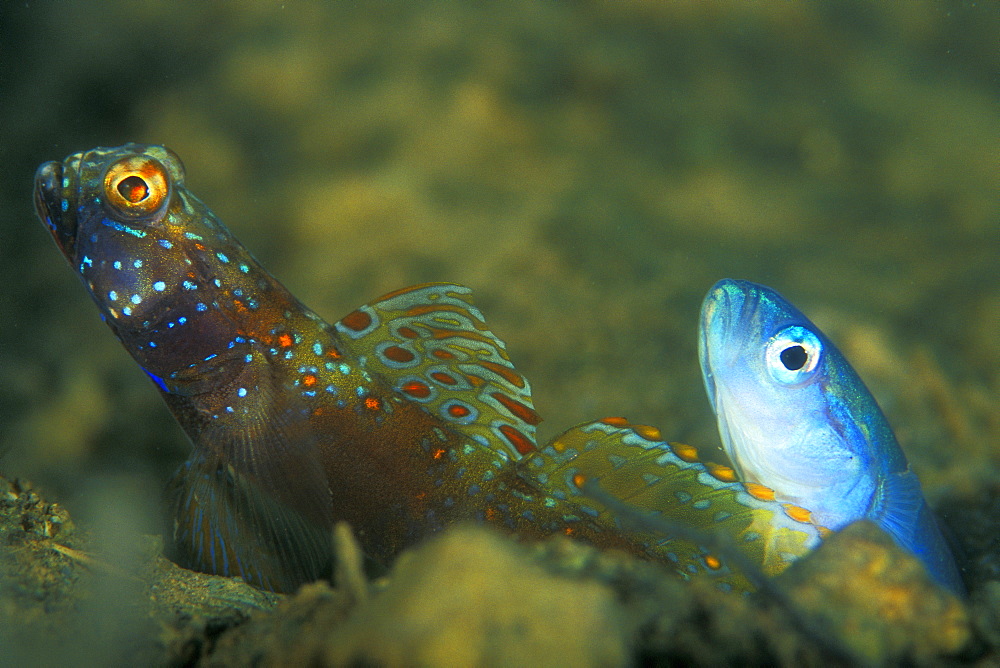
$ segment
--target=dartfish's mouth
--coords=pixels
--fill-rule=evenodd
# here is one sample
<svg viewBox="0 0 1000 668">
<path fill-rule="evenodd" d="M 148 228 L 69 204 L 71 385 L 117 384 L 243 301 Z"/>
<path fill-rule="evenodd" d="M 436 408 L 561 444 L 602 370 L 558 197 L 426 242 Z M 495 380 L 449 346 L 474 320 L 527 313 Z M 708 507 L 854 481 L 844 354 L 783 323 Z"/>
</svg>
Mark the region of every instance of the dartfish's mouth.
<svg viewBox="0 0 1000 668">
<path fill-rule="evenodd" d="M 62 163 L 52 161 L 41 164 L 35 175 L 34 198 L 37 216 L 46 226 L 65 255 L 71 258 L 76 235 L 76 211 L 70 211 L 70 203 L 66 195 L 70 192 L 69 185 L 64 182 L 64 178 L 70 175 L 71 170 L 66 170 Z"/>
</svg>

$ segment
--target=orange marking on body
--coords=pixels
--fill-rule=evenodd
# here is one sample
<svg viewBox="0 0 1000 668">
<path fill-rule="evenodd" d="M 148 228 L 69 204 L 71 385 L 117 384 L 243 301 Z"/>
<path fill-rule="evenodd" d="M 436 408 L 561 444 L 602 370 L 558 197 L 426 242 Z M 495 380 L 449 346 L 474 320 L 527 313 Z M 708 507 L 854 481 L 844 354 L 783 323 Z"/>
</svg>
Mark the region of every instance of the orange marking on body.
<svg viewBox="0 0 1000 668">
<path fill-rule="evenodd" d="M 293 339 L 291 335 L 287 333 L 284 333 L 278 336 L 278 342 L 281 347 L 287 348 L 293 346 Z"/>
<path fill-rule="evenodd" d="M 370 410 L 379 410 L 381 406 L 381 402 L 377 398 L 371 397 L 367 397 L 364 401 L 365 406 Z"/>
<path fill-rule="evenodd" d="M 705 555 L 703 559 L 705 564 L 709 569 L 714 570 L 719 570 L 722 566 L 721 560 L 713 555 Z"/>
<path fill-rule="evenodd" d="M 568 526 L 563 529 L 563 533 L 567 536 L 572 536 L 575 532 L 574 528 L 569 526 Z"/>
<path fill-rule="evenodd" d="M 450 385 L 457 385 L 458 381 L 450 375 L 442 372 L 434 372 L 430 374 L 430 377 L 439 382 L 443 384 Z"/>
<path fill-rule="evenodd" d="M 371 325 L 372 320 L 370 315 L 360 310 L 356 310 L 344 317 L 341 321 L 343 325 L 354 331 L 362 331 Z"/>
<path fill-rule="evenodd" d="M 440 349 L 436 349 L 431 352 L 434 356 L 440 359 L 454 359 L 455 355 L 447 351 Z"/>
<path fill-rule="evenodd" d="M 522 455 L 526 455 L 535 450 L 536 448 L 532 440 L 510 425 L 502 425 L 498 428 L 501 433 L 514 447 L 517 452 Z"/>
<path fill-rule="evenodd" d="M 583 474 L 577 473 L 572 476 L 572 482 L 575 486 L 579 488 L 586 482 L 586 478 Z"/>
<path fill-rule="evenodd" d="M 498 518 L 499 514 L 496 508 L 492 506 L 488 506 L 485 510 L 485 518 L 489 521 L 494 521 Z"/>
<path fill-rule="evenodd" d="M 303 385 L 307 387 L 311 387 L 316 384 L 317 380 L 317 376 L 310 374 L 304 376 L 302 381 Z"/>
<path fill-rule="evenodd" d="M 437 448 L 439 449 L 435 449 L 432 453 L 432 457 L 435 459 L 439 459 L 443 456 L 446 451 L 446 450 L 442 448 Z"/>
<path fill-rule="evenodd" d="M 791 504 L 782 504 L 787 515 L 794 520 L 804 523 L 812 523 L 811 512 L 804 508 Z"/>
<path fill-rule="evenodd" d="M 730 467 L 710 462 L 705 462 L 705 465 L 711 475 L 717 479 L 724 482 L 735 482 L 737 478 L 736 472 Z"/>
<path fill-rule="evenodd" d="M 485 360 L 478 362 L 481 366 L 492 371 L 503 378 L 508 382 L 518 388 L 525 388 L 525 383 L 524 378 L 519 374 L 509 367 Z"/>
<path fill-rule="evenodd" d="M 326 352 L 326 355 L 332 358 L 341 358 L 341 353 L 336 348 L 332 347 Z"/>
<path fill-rule="evenodd" d="M 628 425 L 628 420 L 623 417 L 608 417 L 600 420 L 601 423 L 616 427 L 624 427 Z"/>
<path fill-rule="evenodd" d="M 415 359 L 415 355 L 411 352 L 399 346 L 390 346 L 384 349 L 383 354 L 390 360 L 402 363 L 409 362 Z"/>
<path fill-rule="evenodd" d="M 452 404 L 447 407 L 447 411 L 449 415 L 455 418 L 462 418 L 466 417 L 471 414 L 471 410 L 467 407 L 463 405 L 459 404 Z"/>
<path fill-rule="evenodd" d="M 408 381 L 402 385 L 401 390 L 408 395 L 419 398 L 425 398 L 430 396 L 431 391 L 429 386 L 419 381 Z"/>
<path fill-rule="evenodd" d="M 651 441 L 658 441 L 662 440 L 661 432 L 655 427 L 647 425 L 634 425 L 633 430 L 640 436 Z"/>
<path fill-rule="evenodd" d="M 775 501 L 775 492 L 771 489 L 763 485 L 757 483 L 747 482 L 744 485 L 748 493 L 755 498 L 764 501 Z"/>
<path fill-rule="evenodd" d="M 506 408 L 512 414 L 528 424 L 533 425 L 537 425 L 542 419 L 538 413 L 531 408 L 502 393 L 495 392 L 490 395 Z"/>
<path fill-rule="evenodd" d="M 201 251 L 205 251 L 207 249 L 206 248 L 203 244 L 199 243 L 195 243 L 194 245 L 197 250 Z"/>
</svg>

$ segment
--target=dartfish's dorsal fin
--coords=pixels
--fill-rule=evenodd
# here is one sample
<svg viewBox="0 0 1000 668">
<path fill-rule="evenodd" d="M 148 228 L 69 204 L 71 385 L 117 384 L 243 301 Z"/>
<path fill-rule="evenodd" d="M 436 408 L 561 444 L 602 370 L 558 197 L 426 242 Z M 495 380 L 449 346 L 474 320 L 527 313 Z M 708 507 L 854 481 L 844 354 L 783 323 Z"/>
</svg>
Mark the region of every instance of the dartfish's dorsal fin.
<svg viewBox="0 0 1000 668">
<path fill-rule="evenodd" d="M 659 432 L 653 427 L 629 424 L 624 418 L 610 418 L 573 427 L 518 464 L 524 476 L 542 482 L 552 496 L 572 501 L 598 522 L 629 531 L 629 525 L 580 489 L 588 479 L 595 481 L 604 491 L 640 512 L 654 512 L 671 523 L 707 533 L 729 535 L 736 547 L 767 575 L 779 574 L 792 561 L 817 545 L 824 530 L 812 524 L 807 510 L 776 502 L 772 491 L 762 486 L 738 482 L 732 468 L 700 461 L 694 447 L 661 441 Z M 704 572 L 718 576 L 724 564 L 707 549 L 692 542 L 661 535 L 642 535 L 650 550 L 674 565 L 684 576 Z"/>
<path fill-rule="evenodd" d="M 382 376 L 404 397 L 421 405 L 429 412 L 486 447 L 502 452 L 516 459 L 536 450 L 535 426 L 541 419 L 533 408 L 529 383 L 514 367 L 507 355 L 504 343 L 489 330 L 481 313 L 472 303 L 470 289 L 456 284 L 435 283 L 415 286 L 391 293 L 351 313 L 334 325 L 346 345 L 368 372 Z"/>
<path fill-rule="evenodd" d="M 225 367 L 224 358 L 234 355 L 245 364 L 210 392 L 190 396 L 169 390 L 181 373 L 160 382 L 168 390 L 164 397 L 175 413 L 187 417 L 196 451 L 177 473 L 169 489 L 173 501 L 175 550 L 180 564 L 198 570 L 226 575 L 238 575 L 258 586 L 285 592 L 328 573 L 333 511 L 329 488 L 319 453 L 320 440 L 309 421 L 309 411 L 299 393 L 288 392 L 274 366 L 261 362 L 266 354 L 263 345 L 245 340 L 205 363 Z M 193 377 L 204 375 L 206 369 L 195 368 L 188 370 Z"/>
</svg>

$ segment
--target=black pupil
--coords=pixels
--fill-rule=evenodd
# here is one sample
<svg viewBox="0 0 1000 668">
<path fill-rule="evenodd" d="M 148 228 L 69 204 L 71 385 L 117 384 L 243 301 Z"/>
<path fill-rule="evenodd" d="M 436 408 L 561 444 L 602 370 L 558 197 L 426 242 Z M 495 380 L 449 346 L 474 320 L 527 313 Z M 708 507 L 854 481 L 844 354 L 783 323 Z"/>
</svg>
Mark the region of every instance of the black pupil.
<svg viewBox="0 0 1000 668">
<path fill-rule="evenodd" d="M 787 370 L 792 371 L 798 370 L 805 366 L 808 359 L 808 355 L 805 349 L 800 345 L 794 345 L 783 350 L 780 354 L 780 360 Z"/>
<path fill-rule="evenodd" d="M 131 203 L 138 203 L 145 199 L 149 194 L 149 190 L 145 181 L 139 177 L 134 175 L 126 178 L 119 182 L 117 188 L 122 197 L 127 201 Z"/>
</svg>

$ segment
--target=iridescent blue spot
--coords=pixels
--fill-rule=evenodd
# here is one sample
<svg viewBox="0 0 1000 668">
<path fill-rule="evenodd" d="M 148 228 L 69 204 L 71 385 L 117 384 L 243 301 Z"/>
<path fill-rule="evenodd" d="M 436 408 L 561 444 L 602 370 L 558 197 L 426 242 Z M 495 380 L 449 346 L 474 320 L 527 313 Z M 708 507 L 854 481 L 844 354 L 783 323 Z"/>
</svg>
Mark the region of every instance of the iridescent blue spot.
<svg viewBox="0 0 1000 668">
<path fill-rule="evenodd" d="M 314 342 L 313 351 L 316 356 L 322 355 L 323 350 L 322 345 L 320 342 L 316 342 L 315 344 Z"/>
<path fill-rule="evenodd" d="M 251 354 L 247 354 L 245 357 L 245 362 L 249 363 L 252 361 L 253 357 L 253 355 Z"/>
<path fill-rule="evenodd" d="M 226 409 L 227 412 L 232 413 L 234 412 L 233 408 L 231 406 L 227 406 Z"/>
<path fill-rule="evenodd" d="M 160 292 L 164 291 L 166 286 L 164 281 L 156 281 L 158 282 L 154 282 L 152 287 L 156 291 Z"/>
<path fill-rule="evenodd" d="M 166 386 L 162 378 L 151 373 L 143 368 L 143 370 L 164 392 L 168 391 Z"/>
<path fill-rule="evenodd" d="M 359 398 L 364 396 L 366 393 L 366 388 L 360 386 L 356 388 L 356 393 Z"/>
<path fill-rule="evenodd" d="M 156 348 L 157 346 L 157 344 L 155 342 L 151 341 L 147 345 L 151 348 Z"/>
<path fill-rule="evenodd" d="M 240 264 L 239 268 L 242 273 L 248 273 L 249 269 L 248 265 L 244 264 Z"/>
<path fill-rule="evenodd" d="M 711 501 L 706 499 L 702 499 L 692 504 L 693 507 L 697 509 L 702 510 L 709 508 L 711 505 Z"/>
<path fill-rule="evenodd" d="M 284 358 L 289 360 L 294 358 L 294 352 L 290 350 L 285 352 Z"/>
<path fill-rule="evenodd" d="M 221 287 L 221 283 L 220 279 L 217 278 L 213 280 L 214 285 L 217 287 Z"/>
<path fill-rule="evenodd" d="M 116 301 L 118 297 L 117 292 L 113 290 L 108 293 L 108 298 L 112 301 Z"/>
<path fill-rule="evenodd" d="M 315 397 L 316 395 L 316 391 L 312 390 L 308 390 L 301 393 L 305 396 L 311 397 Z"/>
<path fill-rule="evenodd" d="M 338 367 L 340 372 L 344 375 L 349 375 L 351 371 L 350 367 L 346 364 L 342 363 Z"/>
<path fill-rule="evenodd" d="M 196 304 L 196 310 L 200 312 L 204 312 L 208 310 L 208 307 L 203 303 L 200 302 Z"/>
<path fill-rule="evenodd" d="M 246 388 L 240 387 L 237 392 L 238 396 L 240 397 L 244 397 L 248 394 Z"/>
<path fill-rule="evenodd" d="M 228 263 L 229 259 L 225 254 L 221 252 L 217 252 L 216 255 L 218 259 L 224 263 Z"/>
<path fill-rule="evenodd" d="M 128 316 L 132 315 L 132 311 L 130 307 L 124 307 L 122 310 L 123 315 Z"/>
<path fill-rule="evenodd" d="M 162 247 L 166 249 L 170 249 L 174 246 L 173 245 L 169 240 L 164 239 L 160 239 L 158 243 Z"/>
<path fill-rule="evenodd" d="M 118 270 L 122 270 L 122 265 L 121 261 L 114 261 L 113 265 L 114 269 Z"/>
<path fill-rule="evenodd" d="M 68 200 L 63 200 L 61 203 L 61 208 L 63 212 L 64 212 L 68 211 L 69 205 L 69 204 Z"/>
<path fill-rule="evenodd" d="M 252 298 L 250 298 L 247 302 L 247 307 L 251 310 L 255 310 L 258 308 L 259 304 L 257 300 Z"/>
<path fill-rule="evenodd" d="M 197 289 L 197 285 L 193 282 L 188 280 L 185 280 L 182 284 L 183 288 L 187 290 L 193 290 Z"/>
<path fill-rule="evenodd" d="M 140 259 L 136 259 L 133 263 L 134 268 L 141 268 L 143 265 L 143 261 Z"/>
<path fill-rule="evenodd" d="M 187 318 L 183 316 L 182 316 L 178 318 L 177 323 L 181 325 L 185 324 L 187 322 Z"/>
<path fill-rule="evenodd" d="M 243 295 L 243 291 L 238 288 L 233 290 L 233 292 L 234 296 L 238 297 L 242 297 Z"/>
<path fill-rule="evenodd" d="M 133 294 L 131 297 L 131 302 L 136 305 L 140 304 L 142 301 L 142 297 L 138 294 Z"/>
<path fill-rule="evenodd" d="M 328 393 L 335 395 L 337 394 L 337 389 L 333 384 L 326 386 L 325 391 Z"/>
<path fill-rule="evenodd" d="M 176 323 L 172 321 L 167 323 L 167 327 L 169 328 L 173 328 L 174 327 Z"/>
<path fill-rule="evenodd" d="M 184 235 L 186 238 L 199 241 L 204 240 L 202 239 L 204 238 L 197 234 L 190 232 L 185 232 Z"/>
</svg>

